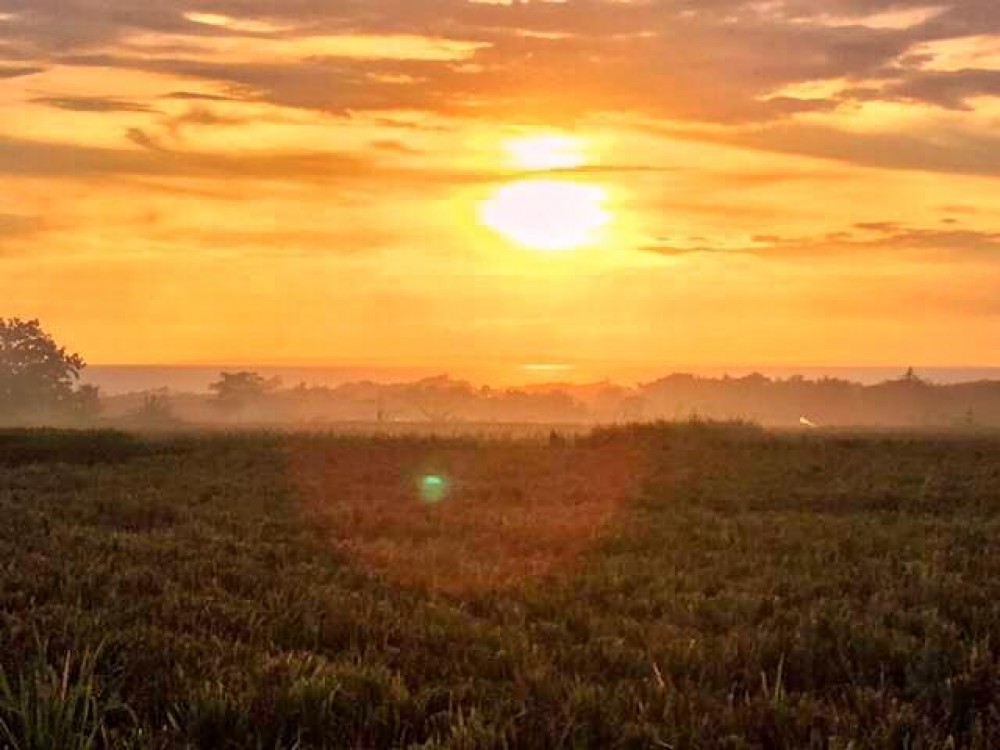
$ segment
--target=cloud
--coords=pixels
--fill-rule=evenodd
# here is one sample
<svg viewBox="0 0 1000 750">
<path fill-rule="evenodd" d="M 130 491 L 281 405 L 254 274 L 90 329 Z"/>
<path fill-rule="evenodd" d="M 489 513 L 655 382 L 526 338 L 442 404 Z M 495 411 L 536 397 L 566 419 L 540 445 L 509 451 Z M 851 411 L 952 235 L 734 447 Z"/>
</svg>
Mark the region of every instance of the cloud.
<svg viewBox="0 0 1000 750">
<path fill-rule="evenodd" d="M 828 1 L 820 12 L 814 3 L 763 3 L 740 0 L 623 3 L 619 2 L 478 4 L 460 0 L 374 0 L 362 4 L 299 0 L 278 5 L 268 0 L 216 1 L 196 10 L 175 0 L 152 4 L 131 0 L 107 0 L 100 15 L 84 0 L 2 0 L 17 15 L 1 28 L 40 58 L 158 70 L 254 86 L 271 101 L 320 108 L 384 108 L 400 94 L 397 80 L 418 79 L 428 108 L 454 112 L 472 99 L 488 111 L 511 110 L 513 102 L 528 117 L 558 111 L 569 116 L 608 110 L 717 122 L 769 120 L 836 104 L 765 96 L 790 83 L 836 76 L 860 80 L 887 69 L 933 28 L 975 27 L 974 18 L 947 13 L 927 14 L 927 3 Z M 831 25 L 830 18 L 876 18 L 890 11 L 911 19 L 907 24 Z M 323 75 L 315 75 L 318 61 L 338 59 L 363 64 L 321 68 Z M 333 88 L 339 90 L 329 106 L 323 96 Z M 374 85 L 367 73 L 377 73 L 384 85 Z M 454 66 L 463 59 L 475 65 Z"/>
<path fill-rule="evenodd" d="M 148 105 L 141 103 L 118 99 L 98 97 L 62 97 L 48 96 L 33 98 L 32 102 L 66 110 L 82 112 L 151 112 L 156 111 Z"/>
<path fill-rule="evenodd" d="M 161 151 L 165 150 L 161 144 L 156 139 L 141 128 L 128 128 L 126 136 L 129 141 L 142 148 L 154 151 Z"/>
<path fill-rule="evenodd" d="M 374 141 L 370 144 L 374 149 L 391 153 L 403 155 L 413 155 L 422 153 L 421 149 L 416 149 L 398 140 L 392 139 L 382 139 Z"/>
<path fill-rule="evenodd" d="M 882 93 L 887 98 L 894 98 L 925 103 L 952 109 L 971 109 L 970 100 L 983 96 L 1000 96 L 1000 70 L 979 70 L 973 69 L 950 72 L 926 72 L 912 73 L 885 87 Z"/>
<path fill-rule="evenodd" d="M 199 105 L 190 108 L 181 114 L 167 118 L 166 123 L 166 128 L 176 135 L 185 128 L 191 126 L 216 127 L 228 127 L 237 126 L 249 122 L 249 118 L 245 117 L 220 114 L 209 107 Z"/>
<path fill-rule="evenodd" d="M 12 241 L 31 237 L 46 230 L 46 225 L 41 217 L 17 214 L 0 213 L 0 252 L 7 250 L 8 244 Z"/>
<path fill-rule="evenodd" d="M 181 230 L 170 228 L 164 238 L 170 242 L 184 243 L 208 249 L 214 253 L 232 253 L 244 258 L 251 257 L 263 258 L 272 256 L 286 259 L 293 256 L 352 255 L 369 253 L 378 248 L 399 240 L 399 234 L 388 229 L 369 229 L 363 228 L 320 230 L 299 229 L 277 230 L 241 230 L 237 229 Z"/>
<path fill-rule="evenodd" d="M 136 127 L 129 128 L 126 133 L 126 138 L 131 142 L 145 149 L 167 152 L 170 148 L 165 142 L 169 141 L 171 146 L 175 146 L 184 140 L 185 130 L 192 127 L 233 127 L 252 122 L 248 117 L 222 115 L 205 106 L 198 104 L 177 115 L 166 115 L 160 118 L 158 127 L 155 132 Z"/>
<path fill-rule="evenodd" d="M 861 103 L 901 101 L 953 110 L 974 107 L 981 96 L 1000 96 L 1000 70 L 986 69 L 983 55 L 969 53 L 967 39 L 1000 39 L 1000 9 L 993 0 L 771 0 L 708 0 L 473 3 L 466 0 L 371 0 L 331 4 L 322 0 L 209 0 L 205 2 L 104 0 L 96 13 L 92 0 L 0 0 L 0 45 L 23 72 L 55 67 L 143 71 L 177 77 L 178 87 L 166 100 L 252 101 L 339 115 L 407 109 L 457 118 L 565 123 L 607 113 L 661 123 L 683 123 L 687 137 L 889 168 L 1000 174 L 994 136 L 986 128 L 943 126 L 946 131 L 873 134 L 836 124 L 819 125 L 820 115 L 848 112 Z M 836 80 L 841 86 L 807 96 L 789 93 L 811 83 Z M 52 94 L 49 104 L 84 109 L 86 98 Z M 104 107 L 127 106 L 128 97 L 108 95 Z M 223 93 L 196 92 L 197 84 L 209 85 Z M 973 61 L 959 68 L 947 61 Z"/>
<path fill-rule="evenodd" d="M 290 27 L 277 25 L 265 21 L 250 19 L 243 20 L 223 15 L 207 13 L 185 12 L 182 17 L 192 22 L 229 29 L 238 32 L 266 35 L 287 30 Z"/>
<path fill-rule="evenodd" d="M 949 132 L 946 138 L 940 130 L 928 132 L 852 132 L 825 125 L 806 123 L 777 123 L 749 129 L 716 130 L 681 128 L 671 125 L 655 127 L 655 131 L 674 138 L 746 147 L 763 151 L 821 158 L 869 167 L 987 176 L 1000 176 L 1000 137 L 991 132 L 967 131 Z"/>
<path fill-rule="evenodd" d="M 903 226 L 895 221 L 857 223 L 849 230 L 836 231 L 809 237 L 786 237 L 778 235 L 757 235 L 741 240 L 737 239 L 727 243 L 709 242 L 702 238 L 661 238 L 660 242 L 646 246 L 643 250 L 668 257 L 695 254 L 720 254 L 749 255 L 761 258 L 786 260 L 813 257 L 852 255 L 871 253 L 940 252 L 942 258 L 953 262 L 956 258 L 1000 254 L 1000 232 L 959 229 L 950 224 L 948 229 Z"/>
<path fill-rule="evenodd" d="M 0 65 L 0 80 L 5 79 L 18 78 L 37 74 L 46 70 L 42 67 L 29 65 Z"/>
<path fill-rule="evenodd" d="M 38 217 L 0 213 L 0 238 L 9 237 L 34 232 L 41 228 L 42 222 Z"/>
<path fill-rule="evenodd" d="M 538 172 L 400 166 L 396 160 L 381 161 L 376 158 L 383 149 L 375 146 L 366 151 L 341 152 L 300 150 L 281 150 L 221 153 L 171 149 L 160 139 L 140 128 L 130 128 L 125 138 L 140 149 L 89 147 L 19 139 L 0 136 L 0 175 L 59 179 L 87 179 L 97 177 L 183 177 L 227 180 L 238 179 L 316 183 L 346 182 L 425 190 L 435 186 L 452 189 L 456 186 L 500 183 L 526 176 L 538 176 Z M 602 171 L 628 171 L 636 168 L 611 166 L 597 170 L 561 170 L 567 174 Z"/>
<path fill-rule="evenodd" d="M 302 151 L 293 153 L 277 152 L 262 154 L 226 155 L 165 150 L 140 130 L 129 132 L 130 139 L 138 145 L 144 146 L 144 150 L 87 147 L 0 137 L 0 175 L 60 178 L 81 178 L 122 175 L 141 176 L 171 176 L 289 180 L 295 179 L 326 181 L 365 174 L 369 165 L 363 157 L 347 154 Z"/>
<path fill-rule="evenodd" d="M 208 94 L 200 92 L 178 91 L 163 95 L 161 98 L 171 100 L 183 100 L 221 102 L 227 102 L 242 101 L 239 97 L 214 94 Z"/>
</svg>

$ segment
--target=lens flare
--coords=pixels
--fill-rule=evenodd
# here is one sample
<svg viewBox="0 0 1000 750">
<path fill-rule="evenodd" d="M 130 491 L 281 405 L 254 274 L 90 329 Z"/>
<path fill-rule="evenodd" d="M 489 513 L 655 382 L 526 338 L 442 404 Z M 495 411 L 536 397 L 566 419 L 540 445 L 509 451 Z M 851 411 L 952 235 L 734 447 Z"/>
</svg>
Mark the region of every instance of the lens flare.
<svg viewBox="0 0 1000 750">
<path fill-rule="evenodd" d="M 449 487 L 446 479 L 439 475 L 431 475 L 421 476 L 419 490 L 421 499 L 425 504 L 434 505 L 441 503 L 447 496 Z"/>
</svg>

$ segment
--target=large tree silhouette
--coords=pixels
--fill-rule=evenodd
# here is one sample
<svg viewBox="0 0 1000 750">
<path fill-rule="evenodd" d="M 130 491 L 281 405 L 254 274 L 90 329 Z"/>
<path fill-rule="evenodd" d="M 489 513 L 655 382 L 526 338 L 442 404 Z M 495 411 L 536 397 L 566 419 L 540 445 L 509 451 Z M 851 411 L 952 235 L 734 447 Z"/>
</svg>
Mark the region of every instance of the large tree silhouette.
<svg viewBox="0 0 1000 750">
<path fill-rule="evenodd" d="M 17 318 L 0 318 L 0 420 L 44 419 L 76 417 L 95 408 L 96 389 L 86 386 L 78 389 L 76 385 L 85 366 L 84 360 L 79 354 L 69 353 L 44 331 L 38 320 L 24 320 Z"/>
</svg>

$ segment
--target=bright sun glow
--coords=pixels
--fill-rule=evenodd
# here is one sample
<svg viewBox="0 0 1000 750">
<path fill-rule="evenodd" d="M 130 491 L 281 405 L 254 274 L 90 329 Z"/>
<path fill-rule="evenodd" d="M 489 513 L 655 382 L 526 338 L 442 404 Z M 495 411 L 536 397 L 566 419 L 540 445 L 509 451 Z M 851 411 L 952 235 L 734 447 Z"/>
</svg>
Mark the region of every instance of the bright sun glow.
<svg viewBox="0 0 1000 750">
<path fill-rule="evenodd" d="M 481 206 L 480 217 L 483 224 L 510 240 L 526 248 L 545 251 L 558 251 L 574 249 L 593 244 L 598 240 L 600 231 L 612 218 L 604 206 L 607 199 L 607 192 L 602 187 L 561 180 L 527 180 L 511 183 L 500 188 Z"/>
<path fill-rule="evenodd" d="M 507 141 L 506 148 L 514 165 L 523 170 L 543 170 L 570 169 L 582 166 L 587 162 L 583 142 L 577 138 L 559 135 L 535 135 Z"/>
</svg>

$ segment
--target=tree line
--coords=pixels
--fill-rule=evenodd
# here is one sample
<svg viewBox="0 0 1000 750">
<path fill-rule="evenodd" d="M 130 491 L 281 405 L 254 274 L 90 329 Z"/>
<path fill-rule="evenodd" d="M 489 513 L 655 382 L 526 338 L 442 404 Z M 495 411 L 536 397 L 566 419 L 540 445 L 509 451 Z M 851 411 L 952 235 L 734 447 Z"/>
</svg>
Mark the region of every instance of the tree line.
<svg viewBox="0 0 1000 750">
<path fill-rule="evenodd" d="M 595 423 L 701 419 L 714 420 L 741 419 L 768 425 L 815 427 L 834 426 L 1000 427 L 1000 380 L 940 386 L 923 380 L 911 368 L 895 380 L 869 386 L 839 379 L 769 378 L 759 374 L 736 378 L 708 378 L 678 373 L 633 388 L 606 383 L 582 386 L 569 384 L 515 388 L 479 386 L 444 376 L 397 384 L 362 382 L 330 387 L 301 384 L 291 387 L 252 371 L 222 372 L 207 394 L 174 393 L 167 390 L 103 397 L 96 387 L 81 383 L 85 359 L 59 345 L 36 321 L 0 317 L 0 424 L 84 425 L 99 422 L 143 426 L 169 426 L 184 423 L 271 423 L 360 422 Z"/>
</svg>

